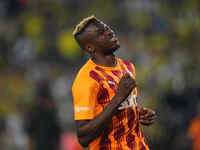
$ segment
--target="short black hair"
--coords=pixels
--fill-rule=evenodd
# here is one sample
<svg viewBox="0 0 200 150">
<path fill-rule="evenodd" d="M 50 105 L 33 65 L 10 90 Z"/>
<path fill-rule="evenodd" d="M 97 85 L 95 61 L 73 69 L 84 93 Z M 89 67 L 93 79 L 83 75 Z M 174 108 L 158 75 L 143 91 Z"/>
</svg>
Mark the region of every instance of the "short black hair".
<svg viewBox="0 0 200 150">
<path fill-rule="evenodd" d="M 81 39 L 83 38 L 85 29 L 92 23 L 97 24 L 101 22 L 94 16 L 89 16 L 91 17 L 88 17 L 84 19 L 76 26 L 74 31 L 73 32 L 74 37 L 75 39 L 82 49 L 84 49 L 85 44 L 83 40 Z"/>
</svg>

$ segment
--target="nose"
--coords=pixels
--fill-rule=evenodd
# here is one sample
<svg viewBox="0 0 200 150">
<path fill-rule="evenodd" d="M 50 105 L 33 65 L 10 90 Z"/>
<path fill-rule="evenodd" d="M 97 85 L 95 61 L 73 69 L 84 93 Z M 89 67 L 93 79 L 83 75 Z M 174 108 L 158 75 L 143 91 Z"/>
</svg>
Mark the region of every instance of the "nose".
<svg viewBox="0 0 200 150">
<path fill-rule="evenodd" d="M 115 42 L 119 41 L 118 40 L 116 36 L 113 36 L 111 39 L 111 41 Z"/>
</svg>

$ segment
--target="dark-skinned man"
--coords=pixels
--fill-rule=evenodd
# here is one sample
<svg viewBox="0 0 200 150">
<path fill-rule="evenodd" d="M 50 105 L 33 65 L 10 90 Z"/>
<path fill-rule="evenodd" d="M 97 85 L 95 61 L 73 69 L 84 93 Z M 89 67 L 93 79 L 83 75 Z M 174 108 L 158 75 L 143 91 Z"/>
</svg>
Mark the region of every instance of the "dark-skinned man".
<svg viewBox="0 0 200 150">
<path fill-rule="evenodd" d="M 116 57 L 114 53 L 120 46 L 119 41 L 111 28 L 98 19 L 94 16 L 91 16 L 82 20 L 76 27 L 73 34 L 80 47 L 90 54 L 91 58 L 86 63 L 79 71 L 73 84 L 72 91 L 74 102 L 74 109 L 78 140 L 83 147 L 89 147 L 90 150 L 149 150 L 147 143 L 140 128 L 140 124 L 149 125 L 153 123 L 155 116 L 155 112 L 150 109 L 141 108 L 138 112 L 136 80 L 135 79 L 136 76 L 134 65 L 129 62 Z"/>
</svg>

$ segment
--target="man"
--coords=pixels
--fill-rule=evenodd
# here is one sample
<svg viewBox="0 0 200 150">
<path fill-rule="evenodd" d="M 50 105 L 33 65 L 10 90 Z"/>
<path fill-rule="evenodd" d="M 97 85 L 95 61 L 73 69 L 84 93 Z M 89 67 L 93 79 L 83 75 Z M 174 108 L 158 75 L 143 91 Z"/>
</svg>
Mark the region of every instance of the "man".
<svg viewBox="0 0 200 150">
<path fill-rule="evenodd" d="M 73 34 L 80 47 L 89 53 L 91 57 L 85 65 L 80 70 L 75 80 L 72 88 L 72 92 L 74 100 L 74 108 L 77 134 L 80 144 L 85 147 L 89 146 L 89 150 L 147 150 L 149 149 L 140 128 L 140 123 L 148 125 L 152 124 L 155 116 L 155 113 L 151 110 L 142 108 L 139 113 L 137 105 L 137 93 L 135 77 L 135 70 L 134 65 L 127 61 L 125 61 L 115 57 L 114 53 L 120 46 L 119 42 L 113 31 L 106 25 L 94 16 L 92 16 L 85 19 L 78 25 L 76 27 Z"/>
<path fill-rule="evenodd" d="M 60 136 L 62 131 L 60 123 L 58 116 L 55 102 L 52 97 L 48 81 L 44 80 L 45 81 L 41 80 L 37 85 L 36 93 L 35 98 L 35 102 L 33 106 L 33 107 L 28 114 L 27 122 L 26 124 L 26 128 L 29 138 L 29 150 L 58 150 L 60 145 Z"/>
</svg>

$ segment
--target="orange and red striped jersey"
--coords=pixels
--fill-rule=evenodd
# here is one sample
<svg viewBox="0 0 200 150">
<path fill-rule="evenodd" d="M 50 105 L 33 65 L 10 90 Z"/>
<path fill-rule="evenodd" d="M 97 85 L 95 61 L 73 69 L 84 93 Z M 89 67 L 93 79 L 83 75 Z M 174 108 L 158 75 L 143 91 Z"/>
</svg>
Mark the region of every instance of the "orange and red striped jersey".
<svg viewBox="0 0 200 150">
<path fill-rule="evenodd" d="M 193 141 L 193 150 L 200 150 L 200 115 L 199 115 L 195 117 L 190 123 L 188 130 L 188 135 Z"/>
<path fill-rule="evenodd" d="M 107 67 L 98 65 L 94 63 L 91 59 L 82 67 L 77 75 L 72 88 L 72 92 L 74 103 L 74 116 L 75 120 L 84 120 L 93 119 L 103 111 L 106 106 L 110 103 L 115 94 L 118 87 L 118 84 L 122 76 L 127 72 L 134 78 L 136 77 L 134 64 L 116 57 L 117 63 L 116 67 Z M 148 146 L 144 137 L 141 130 L 139 122 L 139 114 L 137 108 L 137 89 L 135 88 L 124 102 L 122 102 L 118 109 L 118 111 L 112 118 L 111 122 L 103 132 L 100 136 L 90 143 L 89 148 L 91 150 L 149 150 Z"/>
</svg>

